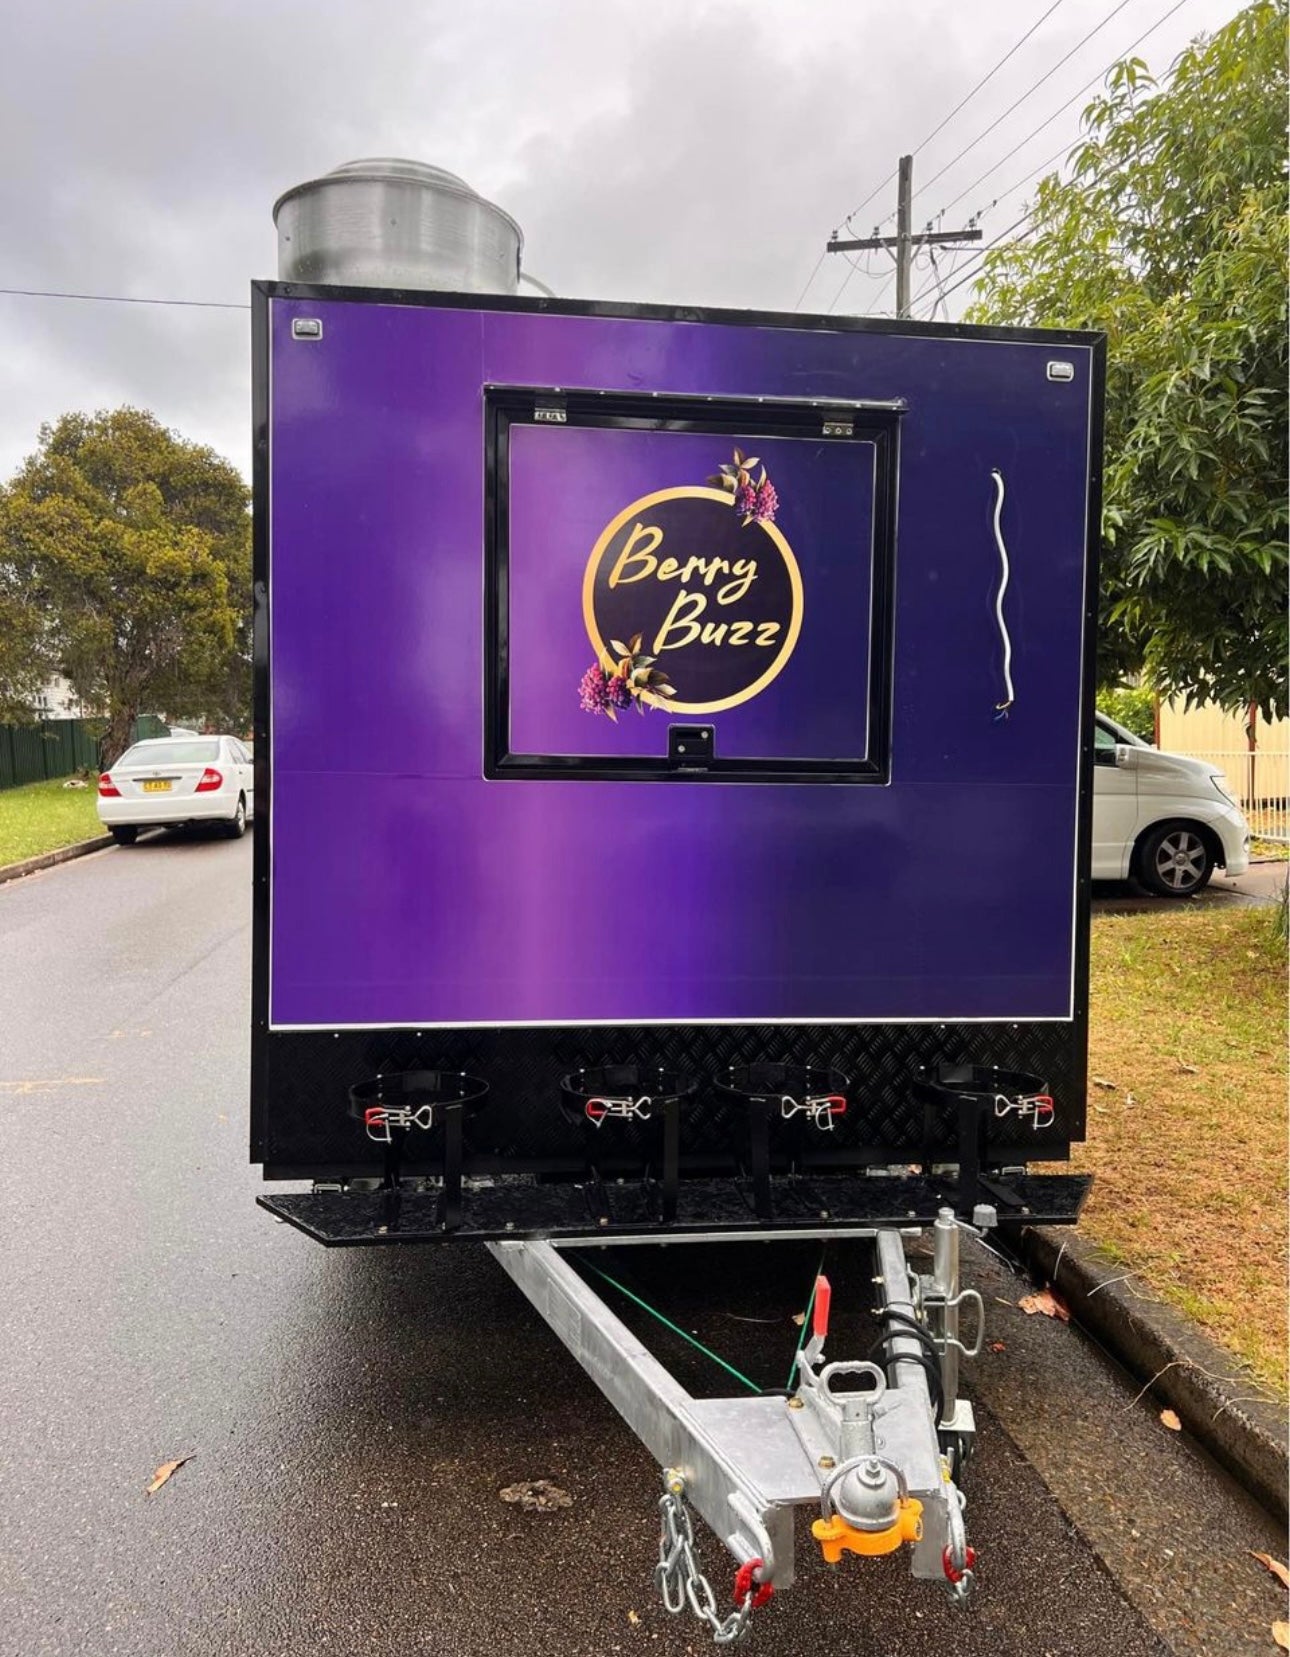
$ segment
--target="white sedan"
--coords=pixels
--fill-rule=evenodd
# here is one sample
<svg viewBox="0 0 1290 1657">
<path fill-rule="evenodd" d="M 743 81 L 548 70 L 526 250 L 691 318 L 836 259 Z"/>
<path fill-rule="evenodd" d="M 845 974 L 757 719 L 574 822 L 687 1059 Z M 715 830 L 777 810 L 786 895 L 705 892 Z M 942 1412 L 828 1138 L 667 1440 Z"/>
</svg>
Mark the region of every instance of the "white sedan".
<svg viewBox="0 0 1290 1657">
<path fill-rule="evenodd" d="M 243 835 L 254 804 L 254 774 L 250 753 L 235 737 L 222 735 L 156 738 L 134 744 L 98 781 L 97 815 L 119 844 L 133 844 L 141 828 L 204 821 L 221 821 L 235 838 Z"/>
</svg>

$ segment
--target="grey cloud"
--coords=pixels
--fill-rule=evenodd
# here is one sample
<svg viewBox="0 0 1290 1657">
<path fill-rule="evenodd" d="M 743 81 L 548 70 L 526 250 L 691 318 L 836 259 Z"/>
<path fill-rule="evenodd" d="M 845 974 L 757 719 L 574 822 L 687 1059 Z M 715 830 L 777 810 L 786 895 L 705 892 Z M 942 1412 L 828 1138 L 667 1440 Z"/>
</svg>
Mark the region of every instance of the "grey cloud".
<svg viewBox="0 0 1290 1657">
<path fill-rule="evenodd" d="M 1041 13 L 1039 0 L 983 7 L 928 0 L 896 10 L 854 0 L 654 0 L 482 0 L 466 9 L 447 0 L 318 0 L 313 4 L 196 3 L 10 0 L 0 72 L 0 144 L 9 162 L 0 178 L 0 285 L 244 301 L 250 277 L 275 272 L 271 203 L 280 190 L 357 154 L 408 153 L 450 167 L 511 211 L 525 227 L 530 267 L 563 292 L 587 296 L 789 309 L 816 262 L 825 235 Z M 0 405 L 0 476 L 32 447 L 39 423 L 67 409 L 132 401 L 249 466 L 249 348 L 245 314 L 88 305 L 0 297 L 6 395 Z M 1070 0 L 917 162 L 926 178 L 1105 14 L 1104 0 Z M 920 219 L 962 187 L 1159 15 L 1164 6 L 1139 0 L 1001 131 L 915 206 Z M 1150 60 L 1163 68 L 1189 34 L 1231 16 L 1235 0 L 1193 0 L 1151 41 Z M 1074 110 L 993 181 L 1007 183 L 1075 133 Z M 826 308 L 848 271 L 832 257 L 812 282 L 807 308 Z M 857 274 L 846 287 L 845 309 L 872 308 L 883 280 Z M 889 186 L 858 220 L 862 232 L 892 209 Z"/>
</svg>

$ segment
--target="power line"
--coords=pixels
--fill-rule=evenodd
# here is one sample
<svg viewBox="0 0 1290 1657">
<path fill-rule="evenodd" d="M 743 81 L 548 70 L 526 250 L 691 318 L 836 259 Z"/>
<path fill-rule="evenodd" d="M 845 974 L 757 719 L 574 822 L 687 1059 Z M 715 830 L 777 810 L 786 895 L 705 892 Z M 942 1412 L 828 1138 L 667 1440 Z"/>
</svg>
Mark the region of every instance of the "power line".
<svg viewBox="0 0 1290 1657">
<path fill-rule="evenodd" d="M 979 269 L 989 251 L 1004 241 L 1029 221 L 1033 212 L 1029 210 L 1015 222 L 986 245 L 966 263 L 975 268 L 964 270 L 958 281 L 947 288 L 941 286 L 939 297 L 943 304 L 948 297 L 966 282 L 979 274 Z M 916 305 L 936 288 L 940 283 L 930 283 L 915 298 L 912 303 Z"/>
<path fill-rule="evenodd" d="M 926 145 L 941 132 L 944 128 L 993 77 L 996 73 L 1031 37 L 1064 1 L 1055 0 L 1041 17 L 988 72 L 939 124 L 915 148 L 912 153 L 917 156 Z M 846 217 L 847 224 L 897 176 L 896 168 Z"/>
<path fill-rule="evenodd" d="M 142 297 L 0 287 L 0 295 L 92 302 L 248 311 L 252 308 L 247 303 L 217 302 L 155 297 Z"/>
<path fill-rule="evenodd" d="M 987 179 L 1093 87 L 1101 82 L 1109 71 L 1138 47 L 1186 4 L 1188 0 L 1176 0 L 1169 10 L 1125 48 L 1097 74 L 1002 157 L 948 203 L 938 211 L 943 215 L 966 196 L 970 195 Z M 1018 183 L 1025 183 L 1037 168 Z"/>
<path fill-rule="evenodd" d="M 928 189 L 1026 101 L 1096 35 L 1112 21 L 1133 0 L 1118 0 L 1118 4 L 1091 30 L 1036 82 L 975 138 L 961 150 L 921 187 L 919 191 Z"/>
<path fill-rule="evenodd" d="M 993 77 L 1059 7 L 1064 0 L 1056 0 L 1028 31 L 1014 45 L 918 146 L 913 153 L 917 155 L 940 132 Z"/>
<path fill-rule="evenodd" d="M 793 307 L 794 312 L 799 310 L 824 260 L 827 250 L 822 250 Z"/>
</svg>

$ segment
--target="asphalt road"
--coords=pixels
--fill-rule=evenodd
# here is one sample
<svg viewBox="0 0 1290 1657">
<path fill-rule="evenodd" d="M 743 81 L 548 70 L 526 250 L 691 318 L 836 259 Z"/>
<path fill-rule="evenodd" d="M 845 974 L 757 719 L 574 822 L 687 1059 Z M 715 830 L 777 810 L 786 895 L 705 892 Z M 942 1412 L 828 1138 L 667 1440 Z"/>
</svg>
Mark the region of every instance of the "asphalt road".
<svg viewBox="0 0 1290 1657">
<path fill-rule="evenodd" d="M 607 1657 L 614 1653 L 682 1654 L 712 1649 L 701 1629 L 666 1615 L 651 1593 L 657 1470 L 486 1253 L 476 1247 L 328 1253 L 253 1207 L 258 1176 L 245 1163 L 251 844 L 162 838 L 96 855 L 0 888 L 0 1192 L 6 1241 L 0 1259 L 0 1657 L 244 1657 L 427 1653 L 440 1657 Z M 1183 1438 L 1163 1431 L 1151 1404 L 1075 1330 L 1018 1312 L 1023 1284 L 985 1256 L 976 1265 L 1001 1350 L 974 1366 L 981 1442 L 967 1478 L 970 1533 L 979 1553 L 980 1593 L 965 1614 L 952 1611 L 933 1587 L 913 1583 L 901 1558 L 825 1570 L 802 1534 L 799 1584 L 758 1613 L 749 1649 L 773 1657 L 804 1653 L 1060 1657 L 1266 1651 L 1280 1596 L 1246 1550 L 1282 1548 L 1277 1529 Z M 754 1376 L 777 1385 L 796 1334 L 790 1319 L 816 1264 L 807 1246 L 725 1245 L 696 1255 L 616 1260 L 644 1290 Z M 551 1478 L 575 1499 L 564 1511 L 526 1514 L 498 1500 L 504 1485 Z M 838 1328 L 861 1295 L 865 1263 L 854 1247 L 831 1260 Z M 724 1386 L 667 1336 L 658 1348 L 694 1388 Z M 155 1496 L 143 1490 L 159 1463 L 192 1457 Z M 724 1596 L 731 1568 L 701 1531 L 710 1571 Z"/>
<path fill-rule="evenodd" d="M 1221 908 L 1266 906 L 1277 902 L 1285 890 L 1290 864 L 1283 860 L 1262 859 L 1251 863 L 1245 875 L 1229 878 L 1222 870 L 1216 871 L 1208 885 L 1191 899 L 1160 899 L 1132 881 L 1095 881 L 1092 885 L 1092 904 L 1094 912 L 1113 913 L 1164 912 L 1183 907 Z"/>
</svg>

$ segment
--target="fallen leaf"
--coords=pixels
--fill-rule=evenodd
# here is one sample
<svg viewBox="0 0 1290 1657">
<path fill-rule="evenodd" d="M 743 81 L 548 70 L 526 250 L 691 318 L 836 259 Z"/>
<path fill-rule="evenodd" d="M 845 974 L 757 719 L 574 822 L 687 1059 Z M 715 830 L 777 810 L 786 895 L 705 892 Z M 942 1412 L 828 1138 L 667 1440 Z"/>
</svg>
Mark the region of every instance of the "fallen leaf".
<svg viewBox="0 0 1290 1657">
<path fill-rule="evenodd" d="M 1285 1587 L 1290 1588 L 1290 1570 L 1285 1566 L 1266 1553 L 1253 1552 L 1252 1556 L 1263 1565 L 1282 1582 Z"/>
<path fill-rule="evenodd" d="M 1283 1650 L 1290 1651 L 1290 1623 L 1283 1621 L 1276 1621 L 1271 1626 L 1272 1636 L 1277 1646 Z"/>
<path fill-rule="evenodd" d="M 1182 1424 L 1178 1415 L 1171 1408 L 1161 1411 L 1159 1419 L 1164 1426 L 1171 1431 L 1180 1432 Z"/>
<path fill-rule="evenodd" d="M 1092 1078 L 1094 1085 L 1100 1088 L 1110 1090 L 1116 1090 L 1118 1084 L 1108 1079 L 1094 1075 Z"/>
<path fill-rule="evenodd" d="M 193 1457 L 188 1455 L 161 1464 L 156 1470 L 151 1481 L 146 1490 L 147 1495 L 152 1495 L 158 1491 L 167 1483 L 177 1470 Z"/>
<path fill-rule="evenodd" d="M 1017 1304 L 1029 1315 L 1041 1314 L 1068 1324 L 1070 1320 L 1069 1309 L 1063 1298 L 1049 1286 L 1029 1296 L 1022 1297 Z"/>
<path fill-rule="evenodd" d="M 994 1341 L 989 1344 L 989 1350 L 994 1353 L 1001 1353 L 1006 1350 L 1006 1346 L 1004 1342 L 1000 1341 Z"/>
<path fill-rule="evenodd" d="M 525 1511 L 549 1512 L 573 1506 L 573 1497 L 549 1480 L 540 1479 L 535 1481 L 525 1481 L 504 1488 L 498 1493 L 504 1502 L 518 1505 Z"/>
<path fill-rule="evenodd" d="M 792 1315 L 792 1321 L 796 1326 L 801 1327 L 805 1322 L 805 1314 L 799 1312 Z"/>
<path fill-rule="evenodd" d="M 627 1613 L 627 1618 L 630 1624 L 634 1626 L 638 1626 L 641 1620 L 639 1614 L 633 1609 L 629 1609 Z"/>
<path fill-rule="evenodd" d="M 1133 1093 L 1130 1091 L 1125 1093 L 1125 1098 L 1124 1102 L 1126 1107 L 1131 1107 L 1135 1106 L 1137 1102 Z"/>
</svg>

